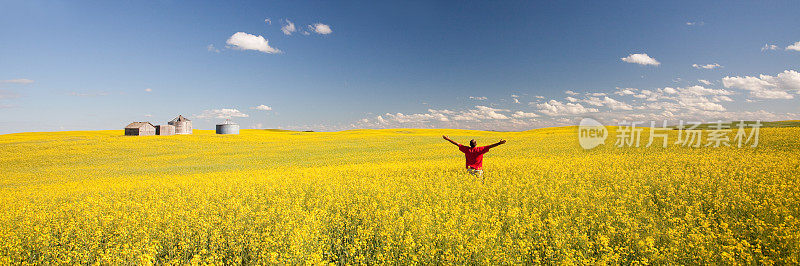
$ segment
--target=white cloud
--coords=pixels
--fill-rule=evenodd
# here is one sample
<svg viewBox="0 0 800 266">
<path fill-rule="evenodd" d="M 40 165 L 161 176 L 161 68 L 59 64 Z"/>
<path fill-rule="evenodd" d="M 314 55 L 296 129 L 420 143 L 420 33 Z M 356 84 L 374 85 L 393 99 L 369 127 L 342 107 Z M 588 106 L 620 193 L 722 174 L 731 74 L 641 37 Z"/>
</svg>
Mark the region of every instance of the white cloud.
<svg viewBox="0 0 800 266">
<path fill-rule="evenodd" d="M 609 97 L 604 97 L 603 102 L 605 105 L 613 110 L 632 110 L 633 108 L 628 104 L 624 102 L 619 101 Z"/>
<path fill-rule="evenodd" d="M 732 101 L 734 100 L 727 96 L 713 96 L 711 99 L 712 102 L 734 102 Z"/>
<path fill-rule="evenodd" d="M 712 82 L 709 81 L 704 79 L 698 79 L 699 82 L 705 85 L 712 85 Z"/>
<path fill-rule="evenodd" d="M 602 100 L 596 97 L 589 97 L 589 98 L 582 101 L 590 105 L 597 106 L 603 106 L 603 104 Z"/>
<path fill-rule="evenodd" d="M 511 115 L 512 117 L 517 118 L 532 118 L 539 117 L 539 115 L 534 113 L 530 113 L 521 111 L 517 111 Z"/>
<path fill-rule="evenodd" d="M 539 99 L 543 99 L 546 97 L 538 95 L 536 96 L 535 97 L 535 98 Z"/>
<path fill-rule="evenodd" d="M 702 96 L 711 95 L 731 95 L 732 93 L 733 92 L 727 90 L 721 89 L 711 89 L 703 87 L 704 86 L 694 85 L 696 86 L 692 86 L 685 88 L 678 88 L 679 91 L 688 93 L 696 95 L 704 95 Z"/>
<path fill-rule="evenodd" d="M 786 47 L 785 50 L 787 50 L 800 51 L 800 41 L 798 41 L 793 44 Z"/>
<path fill-rule="evenodd" d="M 714 64 L 710 64 L 702 65 L 694 64 L 691 66 L 697 69 L 708 69 L 721 68 L 722 66 L 716 63 L 712 63 Z"/>
<path fill-rule="evenodd" d="M 400 123 L 415 123 L 426 122 L 434 117 L 430 114 L 414 114 L 406 115 L 402 113 L 390 114 L 392 113 L 386 113 L 385 116 L 390 120 Z M 384 120 L 379 115 L 379 120 Z"/>
<path fill-rule="evenodd" d="M 696 24 L 696 22 L 686 22 L 687 27 L 688 26 L 692 26 Z"/>
<path fill-rule="evenodd" d="M 648 103 L 636 106 L 632 106 L 626 103 L 607 97 L 603 99 L 595 98 L 590 98 L 583 101 L 591 105 L 598 106 L 606 106 L 614 110 L 642 110 L 646 109 L 661 110 L 676 112 L 684 109 L 690 112 L 705 111 L 725 111 L 725 108 L 717 102 L 729 102 L 733 100 L 727 96 L 734 93 L 724 89 L 712 89 L 701 86 L 683 87 L 666 87 L 654 90 L 649 90 L 645 89 L 639 90 L 629 88 L 625 89 L 619 89 L 615 94 L 623 96 L 627 95 L 641 99 L 645 99 Z"/>
<path fill-rule="evenodd" d="M 148 117 L 152 117 L 152 115 L 150 114 L 146 114 L 143 116 Z"/>
<path fill-rule="evenodd" d="M 224 109 L 219 109 L 205 110 L 199 115 L 195 115 L 196 118 L 206 118 L 229 119 L 235 117 L 249 117 L 249 115 L 243 113 L 236 109 L 228 109 L 222 108 Z"/>
<path fill-rule="evenodd" d="M 0 89 L 0 99 L 10 99 L 19 97 L 19 95 L 15 92 L 8 90 Z"/>
<path fill-rule="evenodd" d="M 385 125 L 389 124 L 398 123 L 404 124 L 411 123 L 417 124 L 426 123 L 432 121 L 448 122 L 451 120 L 447 117 L 455 113 L 455 112 L 448 110 L 444 109 L 442 110 L 428 109 L 428 113 L 410 114 L 397 113 L 393 114 L 391 113 L 387 113 L 383 115 L 380 115 L 375 118 L 378 123 Z M 366 123 L 370 120 L 366 119 L 367 120 L 362 119 L 361 123 Z"/>
<path fill-rule="evenodd" d="M 769 82 L 778 86 L 778 88 L 782 88 L 788 90 L 795 90 L 796 93 L 800 94 L 800 72 L 792 70 L 785 70 L 784 72 L 780 73 L 775 77 L 770 76 L 766 75 L 760 75 L 761 79 Z"/>
<path fill-rule="evenodd" d="M 641 89 L 639 94 L 637 94 L 633 95 L 633 97 L 641 99 L 647 99 L 653 96 L 653 92 L 649 90 L 645 89 Z"/>
<path fill-rule="evenodd" d="M 147 88 L 143 90 L 146 92 L 152 92 L 152 89 L 151 88 Z"/>
<path fill-rule="evenodd" d="M 581 101 L 585 102 L 590 105 L 597 106 L 605 106 L 610 108 L 613 110 L 632 110 L 632 107 L 626 103 L 613 99 L 609 97 L 605 97 L 601 99 L 597 97 L 590 97 Z"/>
<path fill-rule="evenodd" d="M 329 25 L 324 24 L 320 23 L 316 23 L 312 25 L 308 25 L 308 28 L 312 31 L 318 34 L 326 35 L 332 33 L 332 31 Z"/>
<path fill-rule="evenodd" d="M 769 99 L 792 99 L 793 96 L 782 90 L 778 90 L 776 85 L 755 77 L 748 76 L 742 77 L 737 76 L 735 77 L 725 77 L 722 79 L 724 88 L 733 88 L 747 90 L 751 92 L 751 96 L 758 98 Z"/>
<path fill-rule="evenodd" d="M 519 104 L 520 102 L 518 98 L 513 98 L 514 103 Z"/>
<path fill-rule="evenodd" d="M 272 22 L 270 18 L 265 18 L 264 22 L 269 25 L 271 25 Z"/>
<path fill-rule="evenodd" d="M 281 52 L 279 49 L 268 46 L 268 40 L 261 36 L 257 36 L 250 34 L 242 32 L 237 32 L 228 39 L 226 43 L 233 46 L 238 49 L 243 50 L 253 50 L 272 54 Z"/>
<path fill-rule="evenodd" d="M 481 96 L 480 97 L 470 96 L 469 96 L 469 99 L 476 100 L 486 100 L 489 98 Z"/>
<path fill-rule="evenodd" d="M 263 111 L 268 111 L 273 109 L 269 106 L 263 105 L 264 104 L 260 105 L 259 105 L 255 107 L 250 107 L 250 109 L 260 110 Z"/>
<path fill-rule="evenodd" d="M 655 59 L 649 56 L 645 53 L 640 53 L 642 54 L 631 54 L 626 57 L 620 59 L 625 62 L 638 64 L 643 65 L 653 65 L 657 66 L 661 64 Z"/>
<path fill-rule="evenodd" d="M 4 83 L 19 84 L 30 84 L 35 82 L 34 80 L 26 79 L 22 78 L 24 79 L 16 79 L 4 80 L 0 81 L 0 83 Z"/>
<path fill-rule="evenodd" d="M 613 94 L 624 96 L 622 95 L 634 95 L 636 94 L 635 90 L 637 89 L 633 88 L 621 88 L 617 87 L 617 91 Z"/>
<path fill-rule="evenodd" d="M 761 75 L 758 77 L 744 76 L 746 77 L 726 77 L 722 79 L 724 88 L 735 88 L 750 91 L 750 95 L 756 98 L 769 99 L 792 99 L 795 97 L 787 91 L 793 90 L 800 94 L 800 73 L 793 70 L 787 70 L 775 76 Z"/>
<path fill-rule="evenodd" d="M 672 111 L 674 112 L 680 110 L 681 107 L 682 106 L 676 103 L 672 102 L 661 101 L 663 102 L 649 102 L 644 105 L 636 107 L 636 109 L 642 109 L 661 110 Z"/>
<path fill-rule="evenodd" d="M 571 95 L 575 96 L 573 95 L 577 95 L 580 93 L 573 92 L 575 91 L 568 90 L 564 91 L 565 93 L 566 94 Z"/>
<path fill-rule="evenodd" d="M 763 51 L 772 50 L 777 50 L 778 48 L 778 46 L 773 44 L 765 44 L 761 49 L 762 53 Z"/>
<path fill-rule="evenodd" d="M 481 120 L 504 119 L 509 119 L 506 115 L 498 113 L 499 112 L 506 112 L 510 110 L 499 109 L 483 106 L 476 106 L 475 109 L 460 112 L 453 117 L 454 120 L 479 121 Z"/>
<path fill-rule="evenodd" d="M 448 115 L 451 115 L 455 113 L 455 112 L 448 110 L 444 109 L 442 110 L 428 109 L 428 111 L 433 117 L 436 120 L 446 122 L 451 120 L 448 117 Z"/>
<path fill-rule="evenodd" d="M 377 122 L 381 124 L 386 124 L 390 123 L 386 120 L 380 115 L 376 117 Z"/>
<path fill-rule="evenodd" d="M 587 93 L 587 95 L 598 97 L 601 96 L 605 96 L 608 94 L 604 93 Z"/>
<path fill-rule="evenodd" d="M 677 93 L 675 89 L 668 87 L 664 89 L 658 89 L 657 91 L 653 91 L 645 89 L 641 89 L 641 90 L 633 88 L 621 88 L 617 87 L 617 91 L 613 93 L 620 96 L 629 96 L 640 99 L 644 99 L 647 101 L 658 101 L 662 97 L 664 93 L 670 94 Z"/>
<path fill-rule="evenodd" d="M 570 96 L 571 97 L 566 97 L 565 99 L 570 102 L 578 102 L 579 100 L 575 98 Z"/>
<path fill-rule="evenodd" d="M 566 115 L 575 115 L 594 112 L 598 112 L 598 110 L 594 108 L 587 108 L 578 103 L 567 103 L 565 104 L 555 100 L 550 100 L 549 102 L 545 103 L 536 104 L 536 105 L 541 113 L 551 116 Z"/>
<path fill-rule="evenodd" d="M 291 35 L 294 31 L 295 33 L 296 29 L 295 24 L 290 21 L 287 19 L 284 20 L 284 24 L 281 28 L 281 31 L 286 35 Z"/>
<path fill-rule="evenodd" d="M 518 98 L 519 96 L 520 95 L 512 94 L 511 97 L 514 98 Z"/>
<path fill-rule="evenodd" d="M 711 89 L 700 86 L 692 86 L 685 88 L 677 88 L 678 94 L 676 101 L 680 106 L 694 110 L 717 111 L 725 111 L 726 109 L 721 105 L 714 102 L 716 102 L 732 100 L 730 98 L 723 95 L 729 95 L 733 92 L 722 89 Z M 711 100 L 706 96 L 712 96 Z"/>
<path fill-rule="evenodd" d="M 726 110 L 723 106 L 718 104 L 711 101 L 705 97 L 698 97 L 682 96 L 678 103 L 684 107 L 695 108 L 702 110 L 711 111 L 724 111 Z"/>
<path fill-rule="evenodd" d="M 213 44 L 209 44 L 207 47 L 207 49 L 209 52 L 213 52 L 218 53 L 220 52 L 220 50 L 216 48 Z"/>
</svg>

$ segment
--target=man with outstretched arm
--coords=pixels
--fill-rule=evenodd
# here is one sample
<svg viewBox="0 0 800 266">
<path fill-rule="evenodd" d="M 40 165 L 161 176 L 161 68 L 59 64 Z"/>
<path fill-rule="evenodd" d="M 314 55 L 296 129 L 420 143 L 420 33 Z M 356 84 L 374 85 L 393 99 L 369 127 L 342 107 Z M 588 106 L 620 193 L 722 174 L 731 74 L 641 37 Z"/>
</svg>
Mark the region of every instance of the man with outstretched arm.
<svg viewBox="0 0 800 266">
<path fill-rule="evenodd" d="M 470 140 L 470 147 L 462 145 L 454 141 L 443 135 L 442 137 L 446 140 L 455 145 L 459 147 L 459 150 L 465 154 L 466 164 L 466 168 L 469 173 L 476 176 L 481 177 L 483 172 L 482 169 L 483 154 L 489 151 L 489 149 L 493 148 L 502 144 L 506 143 L 506 140 L 500 140 L 499 142 L 487 146 L 477 147 L 477 143 L 474 139 Z"/>
</svg>

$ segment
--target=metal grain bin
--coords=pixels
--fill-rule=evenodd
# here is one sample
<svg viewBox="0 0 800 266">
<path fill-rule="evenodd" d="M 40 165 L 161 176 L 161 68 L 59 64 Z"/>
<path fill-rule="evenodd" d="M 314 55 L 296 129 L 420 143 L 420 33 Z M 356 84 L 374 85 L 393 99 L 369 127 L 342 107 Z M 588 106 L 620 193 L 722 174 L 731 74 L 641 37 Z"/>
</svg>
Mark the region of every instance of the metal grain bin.
<svg viewBox="0 0 800 266">
<path fill-rule="evenodd" d="M 169 125 L 175 126 L 175 134 L 192 134 L 193 131 L 192 126 L 192 121 L 180 115 L 178 117 L 168 122 Z"/>
<path fill-rule="evenodd" d="M 216 125 L 216 134 L 239 134 L 239 125 L 229 120 L 226 120 L 225 122 Z"/>
</svg>

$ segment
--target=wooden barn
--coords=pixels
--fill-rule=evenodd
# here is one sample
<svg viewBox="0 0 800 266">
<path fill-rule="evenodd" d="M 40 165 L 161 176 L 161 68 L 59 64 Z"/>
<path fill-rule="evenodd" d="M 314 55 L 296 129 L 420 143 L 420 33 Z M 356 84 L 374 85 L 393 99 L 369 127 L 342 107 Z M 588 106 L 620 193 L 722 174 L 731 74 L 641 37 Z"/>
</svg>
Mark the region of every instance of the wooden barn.
<svg viewBox="0 0 800 266">
<path fill-rule="evenodd" d="M 155 131 L 156 135 L 175 135 L 176 133 L 175 126 L 169 125 L 156 125 L 155 127 Z"/>
<path fill-rule="evenodd" d="M 133 122 L 125 127 L 125 135 L 132 136 L 142 136 L 155 135 L 156 131 L 155 127 L 149 122 Z"/>
</svg>

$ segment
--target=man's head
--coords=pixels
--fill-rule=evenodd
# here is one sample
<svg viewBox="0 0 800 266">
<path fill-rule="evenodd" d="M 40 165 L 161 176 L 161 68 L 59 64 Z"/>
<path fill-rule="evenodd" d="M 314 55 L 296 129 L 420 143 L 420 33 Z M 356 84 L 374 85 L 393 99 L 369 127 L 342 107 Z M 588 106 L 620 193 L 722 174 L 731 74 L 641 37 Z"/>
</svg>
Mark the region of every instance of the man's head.
<svg viewBox="0 0 800 266">
<path fill-rule="evenodd" d="M 475 148 L 477 144 L 477 143 L 473 138 L 469 143 L 471 148 Z"/>
</svg>

